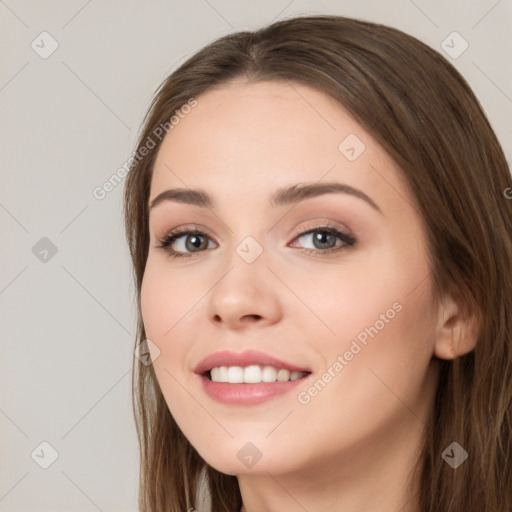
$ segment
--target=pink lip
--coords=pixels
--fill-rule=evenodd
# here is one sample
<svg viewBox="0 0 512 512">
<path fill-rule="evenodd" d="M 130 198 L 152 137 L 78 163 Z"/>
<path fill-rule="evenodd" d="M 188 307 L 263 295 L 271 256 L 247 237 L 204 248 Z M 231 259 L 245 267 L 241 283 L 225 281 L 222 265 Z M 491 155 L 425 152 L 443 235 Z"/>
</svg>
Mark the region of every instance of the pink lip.
<svg viewBox="0 0 512 512">
<path fill-rule="evenodd" d="M 253 384 L 245 383 L 233 384 L 210 381 L 206 375 L 199 376 L 204 391 L 210 398 L 225 405 L 243 406 L 257 405 L 265 401 L 282 395 L 291 391 L 311 377 L 312 373 L 300 379 L 286 382 L 260 383 Z"/>
<path fill-rule="evenodd" d="M 251 365 L 272 366 L 281 369 L 286 369 L 290 371 L 301 371 L 310 372 L 308 368 L 297 366 L 259 351 L 249 350 L 241 353 L 237 353 L 228 351 L 219 351 L 208 356 L 198 364 L 194 371 L 198 374 L 203 374 L 215 367 L 226 366 L 237 366 L 246 367 Z"/>
<path fill-rule="evenodd" d="M 236 353 L 228 351 L 221 351 L 210 355 L 200 362 L 194 371 L 199 376 L 204 392 L 213 399 L 223 404 L 245 406 L 258 404 L 289 392 L 305 381 L 311 375 L 310 369 L 286 362 L 259 351 L 250 350 L 240 353 Z M 300 379 L 286 382 L 260 383 L 253 384 L 245 383 L 232 384 L 211 381 L 207 375 L 208 371 L 215 367 L 226 366 L 237 366 L 246 367 L 251 365 L 270 366 L 291 371 L 309 372 L 310 374 Z"/>
</svg>

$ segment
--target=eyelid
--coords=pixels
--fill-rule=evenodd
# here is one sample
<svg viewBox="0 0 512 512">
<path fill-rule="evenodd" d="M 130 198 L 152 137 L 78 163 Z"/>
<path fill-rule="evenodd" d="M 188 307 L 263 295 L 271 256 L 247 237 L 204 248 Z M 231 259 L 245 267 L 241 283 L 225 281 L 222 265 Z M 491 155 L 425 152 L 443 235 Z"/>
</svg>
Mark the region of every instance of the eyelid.
<svg viewBox="0 0 512 512">
<path fill-rule="evenodd" d="M 311 231 L 330 228 L 341 232 L 348 237 L 353 236 L 351 230 L 344 225 L 340 225 L 332 223 L 331 219 L 327 219 L 322 221 L 315 221 L 318 223 L 312 225 L 304 226 L 298 229 L 297 234 L 295 238 L 299 237 L 301 235 L 310 233 Z"/>
<path fill-rule="evenodd" d="M 215 237 L 209 229 L 204 226 L 199 224 L 192 223 L 190 224 L 185 224 L 171 229 L 164 232 L 162 236 L 154 236 L 158 241 L 163 239 L 169 236 L 183 233 L 187 233 L 191 231 L 196 231 L 201 232 L 208 236 L 211 240 L 215 241 Z"/>
</svg>

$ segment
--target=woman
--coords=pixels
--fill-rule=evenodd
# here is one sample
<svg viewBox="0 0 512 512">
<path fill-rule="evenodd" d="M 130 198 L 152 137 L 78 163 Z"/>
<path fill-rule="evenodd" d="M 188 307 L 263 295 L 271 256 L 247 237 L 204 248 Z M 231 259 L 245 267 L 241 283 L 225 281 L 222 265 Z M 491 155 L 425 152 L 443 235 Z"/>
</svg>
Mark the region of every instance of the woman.
<svg viewBox="0 0 512 512">
<path fill-rule="evenodd" d="M 136 361 L 134 368 L 134 407 L 141 450 L 140 509 L 144 511 L 208 510 L 216 511 L 368 510 L 413 512 L 512 511 L 511 430 L 512 212 L 510 171 L 500 145 L 468 84 L 444 58 L 417 40 L 393 28 L 333 15 L 284 19 L 258 31 L 233 33 L 209 44 L 172 73 L 160 87 L 147 114 L 125 189 L 126 232 L 134 266 L 139 312 L 137 346 L 143 343 L 151 354 L 152 364 Z"/>
</svg>

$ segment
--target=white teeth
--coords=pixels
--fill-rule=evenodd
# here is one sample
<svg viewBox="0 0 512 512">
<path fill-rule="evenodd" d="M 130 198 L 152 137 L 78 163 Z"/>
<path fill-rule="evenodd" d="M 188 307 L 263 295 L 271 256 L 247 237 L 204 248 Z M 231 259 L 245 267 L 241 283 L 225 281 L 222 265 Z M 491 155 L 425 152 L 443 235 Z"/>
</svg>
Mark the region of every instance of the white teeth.
<svg viewBox="0 0 512 512">
<path fill-rule="evenodd" d="M 265 382 L 275 382 L 277 378 L 277 370 L 273 367 L 269 366 L 265 366 L 263 369 L 262 374 L 262 381 Z"/>
<path fill-rule="evenodd" d="M 243 368 L 239 366 L 234 366 L 228 367 L 224 366 L 212 368 L 210 372 L 211 380 L 215 382 L 242 383 L 250 383 L 273 382 L 277 381 L 282 382 L 293 381 L 302 378 L 309 372 L 291 371 L 284 369 L 277 369 L 271 366 L 266 366 L 253 365 Z"/>
<path fill-rule="evenodd" d="M 219 368 L 218 377 L 218 382 L 228 382 L 227 366 L 222 366 Z"/>
<path fill-rule="evenodd" d="M 244 381 L 244 371 L 242 367 L 238 366 L 231 366 L 233 367 L 228 367 L 227 372 L 227 376 L 229 384 L 230 383 L 243 383 Z"/>
<path fill-rule="evenodd" d="M 212 380 L 218 382 L 228 382 L 227 370 L 227 366 L 224 366 L 220 367 L 212 368 L 211 373 Z"/>
<path fill-rule="evenodd" d="M 288 381 L 290 377 L 290 373 L 289 371 L 285 369 L 282 369 L 278 371 L 277 376 L 277 380 L 281 382 L 283 382 Z"/>
<path fill-rule="evenodd" d="M 262 371 L 260 367 L 256 365 L 251 366 L 247 367 L 244 370 L 243 379 L 245 383 L 257 383 L 261 382 L 261 379 Z"/>
</svg>

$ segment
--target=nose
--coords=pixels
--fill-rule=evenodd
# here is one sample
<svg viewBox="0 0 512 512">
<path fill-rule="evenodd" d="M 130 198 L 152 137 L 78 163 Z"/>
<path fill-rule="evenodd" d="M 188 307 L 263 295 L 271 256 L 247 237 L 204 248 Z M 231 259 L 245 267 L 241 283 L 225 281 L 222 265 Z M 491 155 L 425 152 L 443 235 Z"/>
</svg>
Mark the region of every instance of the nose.
<svg viewBox="0 0 512 512">
<path fill-rule="evenodd" d="M 208 316 L 216 326 L 232 329 L 241 329 L 253 326 L 264 326 L 273 324 L 279 321 L 282 315 L 282 309 L 276 286 L 275 277 L 269 270 L 262 257 L 254 262 L 249 264 L 241 260 L 239 262 L 231 260 L 231 267 L 220 281 L 213 287 L 208 299 Z"/>
</svg>

